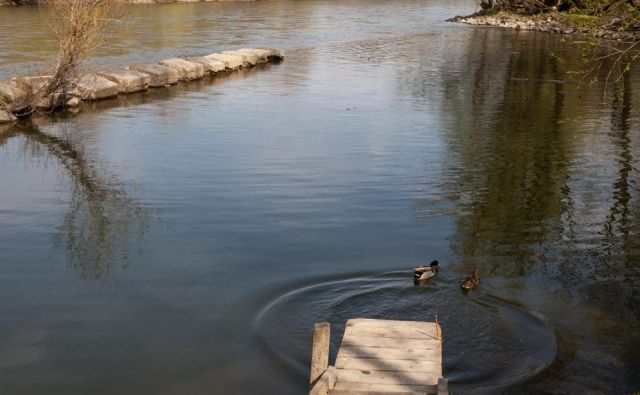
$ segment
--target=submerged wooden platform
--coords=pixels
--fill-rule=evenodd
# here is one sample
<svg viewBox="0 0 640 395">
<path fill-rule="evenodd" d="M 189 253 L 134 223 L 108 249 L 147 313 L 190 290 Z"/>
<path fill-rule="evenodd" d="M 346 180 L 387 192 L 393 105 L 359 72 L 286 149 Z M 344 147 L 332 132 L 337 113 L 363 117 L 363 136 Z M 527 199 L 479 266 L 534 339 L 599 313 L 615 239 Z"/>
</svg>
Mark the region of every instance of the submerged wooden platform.
<svg viewBox="0 0 640 395">
<path fill-rule="evenodd" d="M 330 328 L 328 323 L 315 324 L 314 331 L 310 380 L 310 395 L 401 395 L 448 394 L 447 383 L 442 376 L 442 333 L 438 323 L 428 322 L 383 320 L 358 318 L 348 320 L 341 346 L 338 352 L 334 366 L 329 366 L 329 350 Z"/>
</svg>

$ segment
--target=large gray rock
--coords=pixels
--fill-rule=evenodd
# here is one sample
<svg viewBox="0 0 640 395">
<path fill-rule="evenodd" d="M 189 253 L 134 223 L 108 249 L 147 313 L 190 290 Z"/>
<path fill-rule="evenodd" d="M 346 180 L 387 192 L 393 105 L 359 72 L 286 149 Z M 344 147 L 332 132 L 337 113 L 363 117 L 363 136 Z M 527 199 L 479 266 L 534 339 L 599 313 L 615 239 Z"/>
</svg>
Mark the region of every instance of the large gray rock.
<svg viewBox="0 0 640 395">
<path fill-rule="evenodd" d="M 271 53 L 269 50 L 256 48 L 243 48 L 236 51 L 234 51 L 238 53 L 249 54 L 256 57 L 257 59 L 257 63 L 264 63 L 268 62 Z"/>
<path fill-rule="evenodd" d="M 246 65 L 253 66 L 254 66 L 259 63 L 259 58 L 255 53 L 238 51 L 234 50 L 230 51 L 225 51 L 221 53 L 241 57 Z"/>
<path fill-rule="evenodd" d="M 268 60 L 283 60 L 285 56 L 284 52 L 280 50 L 275 48 L 259 47 L 255 49 L 258 49 L 267 51 L 267 54 Z"/>
<path fill-rule="evenodd" d="M 1 110 L 0 108 L 0 124 L 5 123 L 10 123 L 16 121 L 17 119 L 14 115 L 4 110 Z"/>
<path fill-rule="evenodd" d="M 78 89 L 81 100 L 99 100 L 113 97 L 118 95 L 119 90 L 119 86 L 117 83 L 93 73 L 90 73 L 82 76 L 74 81 L 74 86 Z"/>
<path fill-rule="evenodd" d="M 205 57 L 194 57 L 192 58 L 187 58 L 187 60 L 193 63 L 202 64 L 206 73 L 210 74 L 214 74 L 226 70 L 226 65 L 221 61 Z"/>
<path fill-rule="evenodd" d="M 158 63 L 161 65 L 173 68 L 178 72 L 180 80 L 188 81 L 204 77 L 204 67 L 202 64 L 190 62 L 186 60 L 178 58 L 173 58 L 167 59 Z"/>
<path fill-rule="evenodd" d="M 16 98 L 16 93 L 15 88 L 11 82 L 12 81 L 6 81 L 0 80 L 0 103 L 8 104 L 14 102 Z"/>
<path fill-rule="evenodd" d="M 25 109 L 30 106 L 37 89 L 41 88 L 46 79 L 45 77 L 22 77 L 0 82 L 0 103 L 13 111 L 20 111 Z M 39 100 L 35 107 L 41 108 L 45 108 L 49 105 L 54 107 L 61 104 L 61 98 L 59 95 L 56 97 L 50 97 L 47 101 L 52 103 L 45 105 L 45 100 Z"/>
<path fill-rule="evenodd" d="M 217 60 L 223 62 L 225 65 L 227 70 L 235 70 L 244 66 L 245 62 L 242 56 L 230 54 L 213 53 L 204 57 L 211 59 Z"/>
<path fill-rule="evenodd" d="M 80 103 L 78 90 L 74 88 L 64 90 L 60 89 L 48 95 L 44 95 L 44 91 L 48 89 L 48 85 L 53 77 L 49 75 L 42 75 L 40 76 L 33 76 L 14 78 L 11 82 L 20 95 L 28 97 L 33 95 L 34 99 L 31 105 L 39 110 L 52 110 L 61 107 L 77 107 Z"/>
<path fill-rule="evenodd" d="M 151 77 L 147 74 L 132 70 L 121 69 L 123 70 L 103 71 L 97 74 L 118 84 L 118 93 L 132 93 L 146 90 L 149 86 Z"/>
<path fill-rule="evenodd" d="M 149 75 L 150 77 L 150 87 L 162 87 L 168 85 L 172 85 L 177 83 L 179 79 L 179 74 L 177 70 L 173 68 L 157 64 L 145 64 L 128 67 L 129 69 L 139 71 Z"/>
</svg>

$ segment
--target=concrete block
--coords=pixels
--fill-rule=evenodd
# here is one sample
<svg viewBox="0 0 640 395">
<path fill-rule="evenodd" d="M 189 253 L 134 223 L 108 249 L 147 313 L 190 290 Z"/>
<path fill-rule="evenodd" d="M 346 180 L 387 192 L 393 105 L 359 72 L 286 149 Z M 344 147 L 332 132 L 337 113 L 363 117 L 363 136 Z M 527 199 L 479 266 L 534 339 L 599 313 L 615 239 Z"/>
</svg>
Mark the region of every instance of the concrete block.
<svg viewBox="0 0 640 395">
<path fill-rule="evenodd" d="M 0 110 L 0 124 L 6 123 L 10 123 L 16 121 L 17 119 L 14 115 L 4 110 Z"/>
<path fill-rule="evenodd" d="M 74 86 L 78 89 L 81 100 L 96 100 L 110 98 L 118 95 L 119 90 L 119 86 L 117 83 L 93 73 L 84 75 L 75 81 L 74 82 Z"/>
<path fill-rule="evenodd" d="M 147 74 L 133 70 L 121 69 L 122 70 L 103 71 L 98 73 L 98 75 L 103 77 L 118 84 L 118 93 L 132 93 L 146 90 L 149 86 L 151 77 Z"/>
<path fill-rule="evenodd" d="M 52 110 L 61 107 L 77 107 L 80 102 L 79 98 L 80 92 L 75 88 L 73 87 L 65 91 L 59 90 L 37 100 L 33 105 L 37 110 Z M 34 95 L 41 95 L 53 76 L 47 75 L 43 75 L 41 76 L 31 76 L 18 78 L 14 78 L 12 82 L 16 87 L 23 86 L 16 89 L 23 90 L 23 92 L 29 92 L 29 88 Z"/>
<path fill-rule="evenodd" d="M 159 62 L 159 64 L 165 66 L 170 67 L 177 70 L 180 80 L 186 81 L 201 78 L 204 76 L 204 67 L 202 64 L 190 62 L 186 60 L 178 58 L 171 58 Z"/>
<path fill-rule="evenodd" d="M 0 103 L 4 103 L 6 104 L 14 102 L 17 97 L 19 93 L 16 88 L 14 83 L 12 81 L 8 81 L 2 80 L 0 83 Z"/>
<path fill-rule="evenodd" d="M 221 61 L 205 57 L 195 57 L 193 58 L 187 58 L 188 61 L 195 63 L 202 64 L 206 73 L 210 74 L 214 74 L 226 70 L 226 65 Z"/>
<path fill-rule="evenodd" d="M 214 53 L 206 56 L 206 58 L 217 60 L 223 62 L 225 65 L 227 70 L 234 70 L 243 67 L 245 63 L 243 58 L 241 56 L 229 54 Z"/>
<path fill-rule="evenodd" d="M 256 54 L 249 52 L 245 52 L 233 50 L 231 51 L 225 51 L 221 53 L 223 54 L 227 54 L 241 57 L 245 63 L 249 65 L 250 66 L 254 66 L 259 63 L 259 58 Z"/>
<path fill-rule="evenodd" d="M 128 67 L 129 69 L 134 70 L 145 73 L 150 76 L 150 87 L 162 87 L 168 85 L 172 85 L 177 83 L 179 79 L 179 74 L 177 70 L 171 67 L 165 66 L 158 64 L 145 64 Z"/>
<path fill-rule="evenodd" d="M 278 49 L 274 48 L 260 47 L 259 47 L 255 49 L 258 49 L 267 51 L 268 55 L 267 54 L 268 60 L 283 60 L 285 57 L 285 53 Z"/>
<path fill-rule="evenodd" d="M 264 63 L 268 62 L 269 58 L 271 52 L 267 50 L 263 49 L 253 48 L 243 48 L 238 50 L 235 52 L 242 53 L 251 54 L 257 58 L 257 63 Z"/>
</svg>

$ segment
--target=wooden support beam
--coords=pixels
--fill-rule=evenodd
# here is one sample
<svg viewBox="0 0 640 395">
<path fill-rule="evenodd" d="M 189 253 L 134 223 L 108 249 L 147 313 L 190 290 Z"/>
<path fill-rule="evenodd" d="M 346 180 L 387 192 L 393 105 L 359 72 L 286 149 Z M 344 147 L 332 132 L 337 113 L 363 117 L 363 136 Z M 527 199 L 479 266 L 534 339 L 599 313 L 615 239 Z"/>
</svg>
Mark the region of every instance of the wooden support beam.
<svg viewBox="0 0 640 395">
<path fill-rule="evenodd" d="M 310 388 L 312 388 L 329 366 L 329 355 L 330 333 L 330 323 L 316 323 L 314 327 L 310 373 Z"/>
<path fill-rule="evenodd" d="M 329 391 L 333 389 L 335 385 L 336 379 L 336 374 L 335 367 L 329 366 L 321 376 L 311 388 L 308 395 L 327 395 Z"/>
<path fill-rule="evenodd" d="M 440 378 L 438 379 L 437 390 L 437 395 L 449 395 L 448 386 L 448 380 L 444 378 Z"/>
</svg>

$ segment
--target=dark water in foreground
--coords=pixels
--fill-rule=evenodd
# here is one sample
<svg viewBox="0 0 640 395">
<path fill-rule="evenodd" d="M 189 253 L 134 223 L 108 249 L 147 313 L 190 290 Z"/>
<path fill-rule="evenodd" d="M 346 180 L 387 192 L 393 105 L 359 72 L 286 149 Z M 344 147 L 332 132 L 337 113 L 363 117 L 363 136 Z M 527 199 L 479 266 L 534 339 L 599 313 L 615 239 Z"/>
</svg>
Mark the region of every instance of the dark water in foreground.
<svg viewBox="0 0 640 395">
<path fill-rule="evenodd" d="M 117 63 L 261 44 L 281 47 L 289 52 L 286 62 L 215 79 L 95 104 L 76 116 L 0 129 L 0 394 L 304 394 L 312 323 L 328 319 L 334 326 L 334 351 L 346 319 L 355 316 L 432 320 L 437 313 L 445 332 L 445 372 L 457 393 L 587 393 L 626 394 L 640 390 L 640 303 L 639 76 L 635 71 L 618 84 L 581 86 L 568 80 L 566 73 L 579 63 L 580 49 L 556 36 L 442 23 L 448 16 L 473 11 L 472 3 L 450 3 L 408 1 L 377 1 L 192 4 L 132 8 L 134 22 L 116 46 L 103 52 L 95 63 Z M 35 47 L 28 37 L 39 36 L 36 9 L 0 9 L 0 34 L 24 34 L 0 48 L 3 65 L 25 65 L 48 55 L 47 45 Z M 442 274 L 427 286 L 414 288 L 408 269 L 434 257 L 442 262 Z M 466 296 L 458 291 L 458 280 L 480 264 L 483 279 L 478 291 Z"/>
</svg>

